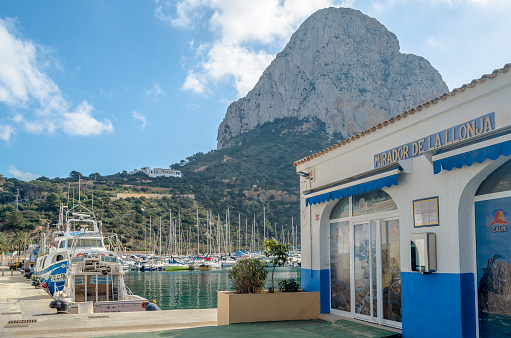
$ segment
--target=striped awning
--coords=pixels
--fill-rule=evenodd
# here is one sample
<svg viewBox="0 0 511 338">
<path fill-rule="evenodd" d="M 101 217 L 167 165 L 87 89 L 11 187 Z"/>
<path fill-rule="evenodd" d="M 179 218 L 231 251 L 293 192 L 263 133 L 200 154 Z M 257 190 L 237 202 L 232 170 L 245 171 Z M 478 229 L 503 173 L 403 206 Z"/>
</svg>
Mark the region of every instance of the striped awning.
<svg viewBox="0 0 511 338">
<path fill-rule="evenodd" d="M 475 163 L 481 163 L 488 159 L 495 160 L 502 156 L 507 156 L 511 155 L 511 140 L 499 143 L 473 150 L 437 160 L 433 161 L 434 174 L 437 174 L 444 170 L 450 171 L 455 168 L 459 169 L 465 166 L 470 166 Z"/>
<path fill-rule="evenodd" d="M 312 197 L 306 198 L 306 206 L 313 205 L 354 195 L 356 195 L 382 188 L 386 187 L 390 187 L 394 185 L 398 185 L 398 173 L 394 173 L 394 174 L 380 178 L 374 180 L 352 185 L 344 188 L 340 189 L 317 195 Z"/>
</svg>

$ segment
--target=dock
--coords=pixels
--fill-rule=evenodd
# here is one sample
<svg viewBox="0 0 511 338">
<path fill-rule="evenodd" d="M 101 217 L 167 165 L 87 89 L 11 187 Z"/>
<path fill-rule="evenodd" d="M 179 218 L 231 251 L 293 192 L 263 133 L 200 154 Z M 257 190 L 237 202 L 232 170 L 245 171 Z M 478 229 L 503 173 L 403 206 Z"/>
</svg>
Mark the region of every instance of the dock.
<svg viewBox="0 0 511 338">
<path fill-rule="evenodd" d="M 20 272 L 14 271 L 11 277 L 11 271 L 6 270 L 0 273 L 0 337 L 62 337 L 79 336 L 96 337 L 117 335 L 131 333 L 161 331 L 186 328 L 213 326 L 217 326 L 217 309 L 197 309 L 104 313 L 82 314 L 57 314 L 56 310 L 49 307 L 52 298 L 42 289 L 31 286 L 31 281 L 22 276 Z"/>
</svg>

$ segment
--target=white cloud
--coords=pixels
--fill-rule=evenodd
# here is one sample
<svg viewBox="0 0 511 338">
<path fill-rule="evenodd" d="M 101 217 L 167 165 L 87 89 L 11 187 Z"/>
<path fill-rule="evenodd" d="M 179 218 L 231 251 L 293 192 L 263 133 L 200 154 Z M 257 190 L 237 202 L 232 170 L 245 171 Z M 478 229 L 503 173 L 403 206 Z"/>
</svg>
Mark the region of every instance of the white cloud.
<svg viewBox="0 0 511 338">
<path fill-rule="evenodd" d="M 267 50 L 283 47 L 291 35 L 305 19 L 317 10 L 334 5 L 349 5 L 354 1 L 319 0 L 315 1 L 305 0 L 269 0 L 263 1 L 241 0 L 181 0 L 177 2 L 165 1 L 157 7 L 155 14 L 158 18 L 175 27 L 190 29 L 202 25 L 204 21 L 208 21 L 207 29 L 215 35 L 215 42 L 207 44 L 199 44 L 197 55 L 205 57 L 192 66 L 182 88 L 197 93 L 208 92 L 207 87 L 220 81 L 233 80 L 239 96 L 244 96 L 254 86 L 264 70 L 275 56 Z"/>
<path fill-rule="evenodd" d="M 431 47 L 436 47 L 440 45 L 440 43 L 437 39 L 433 37 L 429 37 L 428 39 L 427 37 L 426 44 Z"/>
<path fill-rule="evenodd" d="M 202 0 L 191 0 L 181 1 L 174 5 L 175 2 L 166 0 L 168 1 L 162 1 L 162 5 L 160 5 L 156 8 L 155 13 L 156 17 L 161 20 L 167 23 L 177 27 L 184 28 L 189 28 L 195 18 L 200 20 L 200 14 L 196 11 L 190 11 L 190 8 L 194 8 L 197 9 L 201 4 Z"/>
<path fill-rule="evenodd" d="M 191 70 L 188 74 L 182 87 L 185 90 L 190 90 L 195 93 L 200 94 L 204 92 L 204 85 L 199 78 L 199 76 L 192 71 Z"/>
<path fill-rule="evenodd" d="M 145 129 L 146 125 L 146 118 L 143 114 L 136 112 L 138 111 L 133 111 L 132 115 L 135 121 L 136 120 L 141 121 L 142 125 L 142 129 Z"/>
<path fill-rule="evenodd" d="M 58 62 L 40 61 L 38 53 L 47 54 L 44 48 L 29 40 L 25 39 L 16 31 L 15 22 L 9 19 L 4 20 L 0 19 L 0 71 L 0 102 L 18 110 L 24 111 L 23 115 L 18 113 L 13 120 L 23 126 L 25 131 L 32 133 L 40 133 L 44 132 L 53 133 L 59 130 L 72 135 L 86 136 L 99 134 L 105 132 L 112 132 L 113 127 L 110 121 L 106 120 L 101 122 L 96 119 L 89 113 L 95 109 L 85 101 L 72 111 L 71 105 L 66 99 L 54 81 L 41 70 L 51 64 L 59 64 Z M 8 134 L 4 129 L 4 136 Z M 8 135 L 12 135 L 12 130 Z"/>
<path fill-rule="evenodd" d="M 13 135 L 14 131 L 11 125 L 1 125 L 0 123 L 0 139 L 6 142 L 8 142 L 10 141 L 10 137 Z"/>
<path fill-rule="evenodd" d="M 9 30 L 14 31 L 14 22 L 11 20 L 0 20 L 0 44 L 2 47 L 0 50 L 0 101 L 9 104 L 26 104 L 32 98 L 46 103 L 54 95 L 58 94 L 58 89 L 54 82 L 39 70 L 35 65 L 37 56 L 36 49 L 36 45 L 29 41 L 24 41 L 15 37 Z"/>
<path fill-rule="evenodd" d="M 165 94 L 161 88 L 160 84 L 154 83 L 153 88 L 146 90 L 145 91 L 146 95 L 155 97 L 154 98 L 156 102 L 158 98 L 160 96 L 165 96 Z"/>
<path fill-rule="evenodd" d="M 62 123 L 62 127 L 65 132 L 71 135 L 86 136 L 95 135 L 105 133 L 113 133 L 113 126 L 109 120 L 104 120 L 104 122 L 100 122 L 91 116 L 91 112 L 95 109 L 85 101 L 84 101 L 72 112 L 68 112 L 64 113 L 64 119 Z"/>
<path fill-rule="evenodd" d="M 18 169 L 13 165 L 11 165 L 8 171 L 9 174 L 16 178 L 24 181 L 28 181 L 33 180 L 41 176 L 42 175 L 30 173 L 29 171 L 23 171 Z"/>
<path fill-rule="evenodd" d="M 263 71 L 270 63 L 274 59 L 274 55 L 270 55 L 263 51 L 255 52 L 239 46 L 228 46 L 218 43 L 210 49 L 208 56 L 208 61 L 201 65 L 204 74 L 210 79 L 217 81 L 229 77 L 233 77 L 236 88 L 240 97 L 246 95 L 253 87 L 257 82 Z"/>
</svg>

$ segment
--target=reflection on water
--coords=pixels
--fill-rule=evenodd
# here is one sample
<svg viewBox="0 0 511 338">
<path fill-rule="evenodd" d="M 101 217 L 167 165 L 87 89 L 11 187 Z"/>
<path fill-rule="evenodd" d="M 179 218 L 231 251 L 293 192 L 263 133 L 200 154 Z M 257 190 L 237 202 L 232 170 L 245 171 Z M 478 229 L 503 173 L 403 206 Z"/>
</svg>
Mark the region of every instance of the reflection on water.
<svg viewBox="0 0 511 338">
<path fill-rule="evenodd" d="M 220 270 L 202 271 L 175 271 L 171 272 L 161 271 L 144 272 L 130 271 L 125 274 L 125 283 L 131 289 L 133 293 L 151 300 L 154 298 L 159 306 L 162 310 L 176 309 L 187 309 L 216 308 L 217 304 L 217 291 L 234 290 L 234 284 L 228 280 L 228 269 L 218 269 Z M 292 278 L 300 284 L 300 268 L 296 267 L 279 267 L 275 269 L 274 281 L 277 289 L 277 281 Z M 266 288 L 271 287 L 271 269 L 270 267 L 266 285 Z"/>
</svg>

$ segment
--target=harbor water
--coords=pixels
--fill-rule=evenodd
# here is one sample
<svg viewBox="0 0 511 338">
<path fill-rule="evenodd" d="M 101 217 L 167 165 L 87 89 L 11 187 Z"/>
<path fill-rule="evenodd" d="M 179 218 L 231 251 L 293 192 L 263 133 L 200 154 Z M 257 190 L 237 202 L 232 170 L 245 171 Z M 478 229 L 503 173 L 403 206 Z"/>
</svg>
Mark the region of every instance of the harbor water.
<svg viewBox="0 0 511 338">
<path fill-rule="evenodd" d="M 234 285 L 228 278 L 228 269 L 217 269 L 208 271 L 152 271 L 148 272 L 130 271 L 125 274 L 125 283 L 133 293 L 146 298 L 150 300 L 155 299 L 157 304 L 162 310 L 181 309 L 194 309 L 217 308 L 217 291 L 234 290 Z M 276 267 L 274 277 L 275 288 L 277 288 L 277 281 L 287 279 L 294 279 L 300 286 L 300 273 L 301 269 L 298 267 Z M 271 268 L 266 268 L 269 271 L 265 288 L 271 287 Z"/>
</svg>

